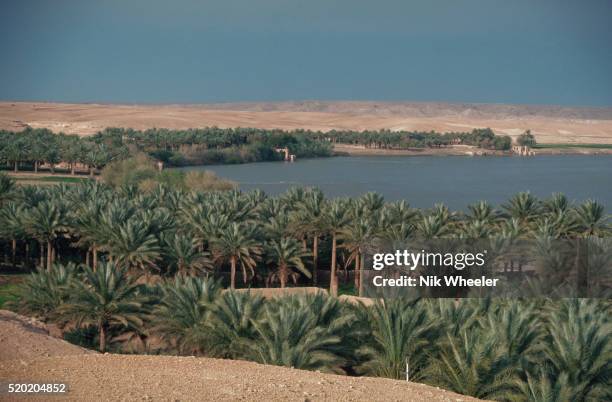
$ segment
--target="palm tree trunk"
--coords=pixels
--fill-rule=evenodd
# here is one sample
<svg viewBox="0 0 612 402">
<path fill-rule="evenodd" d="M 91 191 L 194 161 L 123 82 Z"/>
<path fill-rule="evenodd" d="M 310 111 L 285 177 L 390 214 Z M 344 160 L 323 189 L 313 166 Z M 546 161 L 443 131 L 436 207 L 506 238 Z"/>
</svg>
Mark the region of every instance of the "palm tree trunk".
<svg viewBox="0 0 612 402">
<path fill-rule="evenodd" d="M 318 237 L 319 236 L 315 235 L 313 241 L 313 268 L 312 277 L 313 285 L 317 285 L 318 265 Z"/>
<path fill-rule="evenodd" d="M 85 258 L 85 262 L 86 266 L 91 267 L 90 262 L 90 250 L 88 249 L 87 248 Z"/>
<path fill-rule="evenodd" d="M 18 161 L 15 161 L 14 164 L 14 172 L 17 173 L 18 171 Z"/>
<path fill-rule="evenodd" d="M 586 246 L 586 239 L 576 238 L 575 242 L 576 248 L 575 267 L 576 271 L 577 297 L 584 298 L 589 297 L 588 286 L 588 256 Z"/>
<path fill-rule="evenodd" d="M 92 267 L 94 272 L 96 271 L 97 267 L 97 262 L 98 258 L 97 249 L 96 245 L 94 243 L 92 254 L 93 263 L 93 267 Z"/>
<path fill-rule="evenodd" d="M 363 297 L 364 291 L 364 273 L 365 257 L 362 252 L 360 259 L 360 268 L 359 273 L 360 271 L 359 278 L 359 293 L 358 293 L 360 297 Z"/>
<path fill-rule="evenodd" d="M 336 248 L 337 241 L 335 232 L 332 236 L 332 254 L 331 259 L 330 282 L 330 292 L 333 296 L 337 296 L 338 292 L 338 285 L 336 271 Z"/>
<path fill-rule="evenodd" d="M 359 287 L 360 277 L 360 266 L 361 262 L 360 255 L 358 251 L 356 251 L 355 260 L 354 277 L 354 281 L 355 291 L 358 291 Z"/>
<path fill-rule="evenodd" d="M 71 171 L 71 175 L 75 175 L 75 164 L 73 161 L 71 164 L 70 162 Z"/>
<path fill-rule="evenodd" d="M 34 172 L 37 173 L 38 173 L 38 161 L 35 161 L 34 164 Z"/>
<path fill-rule="evenodd" d="M 99 340 L 99 346 L 100 352 L 104 353 L 106 349 L 106 336 L 107 338 L 106 330 L 105 326 L 102 324 L 100 325 Z"/>
<path fill-rule="evenodd" d="M 47 241 L 47 270 L 50 271 L 51 271 L 52 258 L 52 245 L 51 241 Z"/>
<path fill-rule="evenodd" d="M 279 277 L 281 285 L 281 288 L 285 288 L 286 287 L 287 277 L 288 277 L 287 268 L 285 264 L 281 264 L 279 267 Z"/>
<path fill-rule="evenodd" d="M 231 279 L 230 287 L 231 289 L 235 289 L 235 285 L 236 267 L 236 257 L 234 256 L 232 256 L 230 260 L 231 266 L 231 274 L 230 281 Z"/>
<path fill-rule="evenodd" d="M 13 239 L 11 243 L 11 261 L 13 269 L 16 267 L 16 248 L 17 244 L 16 239 Z"/>
</svg>

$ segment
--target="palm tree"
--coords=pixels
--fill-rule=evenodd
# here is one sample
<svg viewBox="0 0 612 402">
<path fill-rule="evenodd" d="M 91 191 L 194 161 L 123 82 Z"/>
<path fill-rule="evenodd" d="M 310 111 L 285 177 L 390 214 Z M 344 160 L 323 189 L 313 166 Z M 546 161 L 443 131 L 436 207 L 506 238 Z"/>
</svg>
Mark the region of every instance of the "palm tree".
<svg viewBox="0 0 612 402">
<path fill-rule="evenodd" d="M 568 384 L 568 377 L 567 373 L 563 373 L 559 376 L 553 376 L 549 373 L 547 373 L 546 369 L 542 368 L 538 376 L 533 376 L 527 373 L 527 381 L 519 381 L 518 383 L 521 393 L 521 399 L 536 402 L 575 401 L 571 388 Z"/>
<path fill-rule="evenodd" d="M 478 328 L 467 330 L 462 330 L 457 338 L 448 334 L 438 357 L 428 370 L 428 374 L 434 383 L 446 389 L 459 393 L 483 399 L 510 399 L 518 393 L 517 377 L 510 360 L 503 349 L 499 346 L 494 332 L 484 331 Z"/>
<path fill-rule="evenodd" d="M 11 263 L 16 266 L 17 240 L 24 238 L 26 233 L 25 230 L 24 220 L 25 212 L 23 205 L 12 202 L 0 207 L 0 237 L 12 240 L 11 241 Z"/>
<path fill-rule="evenodd" d="M 97 268 L 98 254 L 98 249 L 102 235 L 102 216 L 106 203 L 98 199 L 92 199 L 82 205 L 75 215 L 74 224 L 73 228 L 79 238 L 77 242 L 78 245 L 87 247 L 86 256 L 86 264 L 92 266 L 94 272 Z M 89 263 L 89 258 L 90 250 L 92 255 L 92 264 Z"/>
<path fill-rule="evenodd" d="M 208 353 L 214 356 L 225 358 L 245 358 L 249 353 L 245 348 L 248 341 L 256 338 L 256 333 L 253 322 L 258 320 L 264 303 L 263 297 L 244 292 L 227 291 L 222 294 L 211 307 L 210 316 L 205 323 L 208 332 L 209 346 Z"/>
<path fill-rule="evenodd" d="M 540 201 L 529 192 L 521 192 L 512 197 L 508 202 L 502 206 L 510 217 L 518 219 L 521 226 L 527 227 L 533 220 L 537 218 L 540 213 L 541 209 Z"/>
<path fill-rule="evenodd" d="M 295 221 L 300 222 L 305 228 L 306 233 L 312 238 L 313 242 L 312 249 L 313 257 L 312 280 L 314 285 L 317 285 L 319 240 L 324 228 L 324 221 L 325 203 L 323 193 L 319 190 L 311 190 L 306 195 L 303 201 L 299 204 L 299 208 L 295 216 Z"/>
<path fill-rule="evenodd" d="M 257 242 L 257 234 L 254 227 L 234 222 L 220 232 L 217 238 L 213 240 L 213 254 L 217 260 L 226 261 L 230 262 L 231 276 L 230 285 L 231 289 L 235 289 L 236 284 L 235 280 L 237 264 L 240 264 L 243 270 L 243 276 L 245 284 L 247 279 L 247 274 L 246 270 L 250 269 L 252 274 L 254 274 L 254 268 L 261 253 L 261 248 Z"/>
<path fill-rule="evenodd" d="M 203 353 L 207 334 L 206 324 L 208 316 L 214 302 L 220 294 L 220 287 L 217 281 L 202 278 L 184 277 L 177 276 L 173 282 L 168 283 L 162 287 L 162 293 L 160 302 L 153 310 L 152 331 L 157 334 L 164 340 L 175 346 L 179 353 Z"/>
<path fill-rule="evenodd" d="M 547 329 L 547 340 L 544 351 L 546 365 L 550 367 L 554 376 L 567 375 L 567 382 L 572 392 L 572 401 L 609 400 L 612 396 L 612 392 L 607 382 L 612 376 L 612 341 L 610 337 L 610 325 L 606 315 L 600 312 L 601 304 L 585 299 L 569 299 L 560 302 L 551 312 Z"/>
<path fill-rule="evenodd" d="M 196 276 L 204 271 L 212 268 L 212 263 L 207 252 L 199 252 L 198 247 L 198 241 L 191 236 L 178 234 L 164 240 L 164 246 L 163 251 L 169 262 L 169 266 L 173 268 L 178 275 L 185 276 L 187 275 Z"/>
<path fill-rule="evenodd" d="M 593 200 L 587 200 L 584 204 L 580 205 L 576 210 L 579 229 L 582 235 L 589 236 L 595 236 L 607 234 L 611 228 L 608 223 L 609 217 L 606 215 L 604 206 Z"/>
<path fill-rule="evenodd" d="M 425 304 L 406 298 L 397 298 L 378 301 L 371 307 L 363 307 L 366 312 L 372 336 L 370 342 L 359 348 L 358 354 L 366 360 L 360 367 L 360 371 L 368 374 L 390 378 L 399 379 L 405 378 L 413 381 L 423 378 L 423 374 L 430 356 L 430 351 L 435 347 L 436 341 L 439 336 L 439 324 L 429 316 Z"/>
<path fill-rule="evenodd" d="M 279 240 L 271 240 L 267 245 L 266 253 L 268 257 L 268 262 L 275 264 L 277 268 L 277 272 L 271 276 L 270 280 L 279 279 L 281 288 L 285 288 L 289 277 L 292 276 L 296 281 L 297 273 L 293 270 L 300 272 L 310 279 L 311 275 L 301 259 L 309 254 L 303 251 L 298 241 L 292 238 L 283 238 Z"/>
<path fill-rule="evenodd" d="M 67 210 L 64 204 L 60 202 L 55 202 L 51 200 L 41 202 L 26 212 L 24 220 L 26 227 L 26 231 L 38 240 L 41 244 L 41 256 L 42 258 L 42 246 L 46 243 L 47 253 L 47 258 L 46 262 L 47 270 L 50 270 L 53 262 L 53 241 L 65 231 L 68 225 L 68 221 Z M 41 259 L 41 266 L 43 263 Z"/>
<path fill-rule="evenodd" d="M 351 222 L 351 224 L 343 229 L 340 235 L 343 242 L 343 247 L 349 250 L 351 254 L 351 258 L 355 260 L 355 287 L 358 292 L 359 296 L 363 296 L 363 275 L 365 262 L 364 255 L 368 247 L 372 245 L 377 235 L 377 226 L 373 219 L 362 217 Z"/>
<path fill-rule="evenodd" d="M 146 275 L 150 273 L 149 268 L 155 267 L 155 264 L 161 255 L 161 249 L 157 239 L 149 230 L 148 226 L 138 219 L 131 219 L 126 222 L 115 227 L 108 244 L 105 246 L 110 255 L 111 259 L 119 265 L 129 270 L 136 268 Z"/>
<path fill-rule="evenodd" d="M 99 349 L 101 353 L 106 351 L 108 341 L 107 336 L 112 326 L 131 327 L 138 327 L 143 325 L 143 304 L 145 300 L 131 276 L 128 275 L 126 270 L 113 263 L 101 263 L 96 272 L 88 267 L 84 267 L 84 281 L 72 281 L 71 297 L 59 310 L 62 316 L 74 321 L 78 327 L 87 326 L 94 326 L 99 331 Z"/>
<path fill-rule="evenodd" d="M 323 221 L 325 225 L 326 232 L 332 237 L 331 264 L 330 277 L 330 292 L 333 296 L 337 296 L 338 292 L 338 282 L 336 266 L 337 262 L 337 243 L 338 237 L 350 221 L 350 218 L 347 212 L 347 203 L 340 200 L 332 201 L 325 212 Z"/>
<path fill-rule="evenodd" d="M 16 191 L 15 181 L 9 176 L 3 173 L 0 173 L 0 207 L 8 201 L 14 200 L 15 194 L 15 189 Z"/>
<path fill-rule="evenodd" d="M 261 319 L 253 322 L 257 337 L 246 342 L 247 357 L 261 363 L 303 369 L 339 372 L 345 360 L 336 351 L 343 341 L 342 332 L 335 329 L 346 330 L 345 326 L 338 321 L 336 326 L 336 320 L 343 320 L 339 316 L 329 325 L 317 325 L 317 314 L 308 306 L 296 306 L 290 303 L 280 301 L 273 304 L 265 304 Z"/>
<path fill-rule="evenodd" d="M 73 280 L 77 274 L 77 268 L 74 264 L 70 263 L 66 265 L 55 265 L 52 270 L 39 269 L 35 272 L 29 275 L 24 282 L 20 291 L 19 301 L 17 305 L 17 311 L 24 314 L 37 316 L 55 321 L 59 320 L 61 316 L 58 312 L 59 307 L 63 305 L 68 300 L 71 295 L 71 285 Z"/>
</svg>

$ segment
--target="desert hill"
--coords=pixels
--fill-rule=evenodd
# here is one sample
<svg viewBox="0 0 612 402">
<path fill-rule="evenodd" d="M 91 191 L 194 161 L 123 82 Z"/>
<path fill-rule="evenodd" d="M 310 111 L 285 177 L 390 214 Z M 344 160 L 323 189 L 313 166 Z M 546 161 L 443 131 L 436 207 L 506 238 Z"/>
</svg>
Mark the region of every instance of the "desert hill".
<svg viewBox="0 0 612 402">
<path fill-rule="evenodd" d="M 490 127 L 498 134 L 516 136 L 530 128 L 540 143 L 579 144 L 612 143 L 612 108 L 580 108 L 553 106 L 392 102 L 336 102 L 304 101 L 300 102 L 273 102 L 185 105 L 74 104 L 33 102 L 0 102 L 0 129 L 20 130 L 27 126 L 38 128 L 44 127 L 60 132 L 88 135 L 108 127 L 130 127 L 135 129 L 158 128 L 181 129 L 211 126 L 226 127 L 248 127 L 290 129 L 306 129 L 326 131 L 334 129 L 369 130 L 387 129 L 449 132 L 470 130 L 476 128 Z"/>
<path fill-rule="evenodd" d="M 422 384 L 378 378 L 350 377 L 259 364 L 251 362 L 189 357 L 101 354 L 83 349 L 48 335 L 43 323 L 0 309 L 0 381 L 4 384 L 10 381 L 67 384 L 69 392 L 62 397 L 23 395 L 12 397 L 3 393 L 0 399 L 21 401 L 28 400 L 37 401 L 50 400 L 136 400 L 201 401 L 205 400 L 226 401 L 246 400 L 251 401 L 312 401 L 323 400 L 346 401 L 436 401 L 469 402 L 475 399 Z"/>
</svg>

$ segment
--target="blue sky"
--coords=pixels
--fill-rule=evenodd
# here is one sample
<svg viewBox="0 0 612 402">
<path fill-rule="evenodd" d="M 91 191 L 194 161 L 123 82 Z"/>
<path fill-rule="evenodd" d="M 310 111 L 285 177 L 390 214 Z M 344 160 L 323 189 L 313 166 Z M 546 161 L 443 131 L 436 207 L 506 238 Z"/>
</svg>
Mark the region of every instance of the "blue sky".
<svg viewBox="0 0 612 402">
<path fill-rule="evenodd" d="M 515 103 L 612 106 L 612 0 L 555 1 L 545 0 L 437 0 L 419 1 L 397 0 L 180 0 L 115 0 L 99 1 L 79 0 L 1 1 L 0 48 L 0 99 L 92 102 L 188 103 L 317 99 L 324 100 L 396 100 Z"/>
</svg>

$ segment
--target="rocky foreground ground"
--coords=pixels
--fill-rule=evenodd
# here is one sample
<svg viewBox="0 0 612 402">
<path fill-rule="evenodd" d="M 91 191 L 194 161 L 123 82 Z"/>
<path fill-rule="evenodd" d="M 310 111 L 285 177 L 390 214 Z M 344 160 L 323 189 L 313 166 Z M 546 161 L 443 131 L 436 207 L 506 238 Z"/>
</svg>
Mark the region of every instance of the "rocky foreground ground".
<svg viewBox="0 0 612 402">
<path fill-rule="evenodd" d="M 49 335 L 49 328 L 35 320 L 6 311 L 0 311 L 0 382 L 5 387 L 7 382 L 66 383 L 69 391 L 63 395 L 16 395 L 0 394 L 0 401 L 16 401 L 33 400 L 37 401 L 58 400 L 93 401 L 97 400 L 114 401 L 150 400 L 163 401 L 285 401 L 453 401 L 476 401 L 472 398 L 425 385 L 378 378 L 350 377 L 265 365 L 249 362 L 189 357 L 100 354 L 73 345 Z"/>
</svg>

